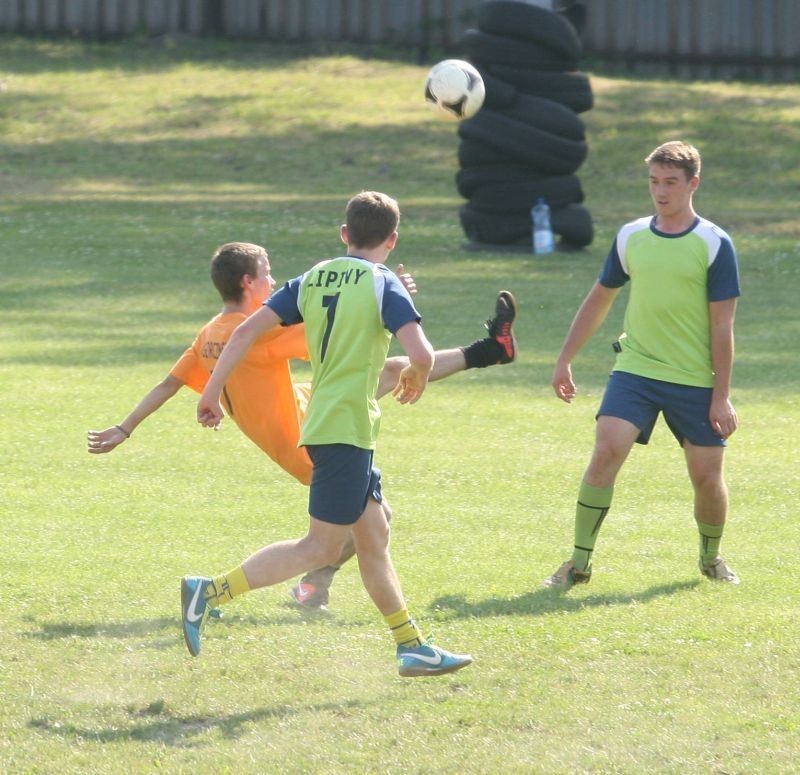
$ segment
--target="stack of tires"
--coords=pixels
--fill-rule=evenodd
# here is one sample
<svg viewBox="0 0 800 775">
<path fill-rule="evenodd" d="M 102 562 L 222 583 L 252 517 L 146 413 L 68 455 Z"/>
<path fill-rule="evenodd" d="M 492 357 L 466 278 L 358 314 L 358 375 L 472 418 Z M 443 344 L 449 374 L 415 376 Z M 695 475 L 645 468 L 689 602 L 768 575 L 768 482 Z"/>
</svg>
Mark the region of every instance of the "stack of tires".
<svg viewBox="0 0 800 775">
<path fill-rule="evenodd" d="M 459 191 L 468 201 L 459 211 L 463 231 L 473 244 L 531 245 L 532 236 L 530 210 L 541 196 L 550 206 L 553 231 L 560 236 L 559 248 L 580 248 L 592 242 L 593 230 L 590 213 L 583 205 L 583 191 L 576 172 L 587 156 L 584 124 L 579 114 L 592 108 L 593 98 L 588 76 L 576 70 L 582 47 L 574 21 L 580 18 L 581 5 L 572 8 L 571 22 L 567 15 L 515 0 L 489 0 L 479 9 L 478 28 L 465 31 L 460 44 L 467 58 L 483 75 L 487 98 L 480 112 L 459 124 L 459 171 L 455 180 Z"/>
</svg>

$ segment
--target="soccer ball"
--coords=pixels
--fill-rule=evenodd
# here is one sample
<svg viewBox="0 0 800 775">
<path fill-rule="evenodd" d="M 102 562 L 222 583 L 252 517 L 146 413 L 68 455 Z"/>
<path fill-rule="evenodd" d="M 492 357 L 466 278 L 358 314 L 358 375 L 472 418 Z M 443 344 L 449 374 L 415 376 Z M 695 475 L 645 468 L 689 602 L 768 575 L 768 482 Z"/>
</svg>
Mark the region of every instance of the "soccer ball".
<svg viewBox="0 0 800 775">
<path fill-rule="evenodd" d="M 476 114 L 483 104 L 485 96 L 485 87 L 482 77 L 475 67 L 466 61 L 455 59 L 448 59 L 435 64 L 428 73 L 425 86 L 425 97 L 427 105 L 441 117 L 457 120 L 468 118 Z"/>
</svg>

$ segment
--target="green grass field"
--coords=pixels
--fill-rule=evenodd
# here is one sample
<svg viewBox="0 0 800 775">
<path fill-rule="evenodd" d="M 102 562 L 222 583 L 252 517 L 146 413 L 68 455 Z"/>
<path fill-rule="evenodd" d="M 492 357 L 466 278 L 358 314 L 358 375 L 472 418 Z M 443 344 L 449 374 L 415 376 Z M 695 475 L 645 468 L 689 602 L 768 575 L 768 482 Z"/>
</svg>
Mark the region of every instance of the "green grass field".
<svg viewBox="0 0 800 775">
<path fill-rule="evenodd" d="M 598 235 L 589 250 L 541 258 L 522 253 L 468 253 L 457 217 L 455 126 L 435 119 L 421 100 L 425 66 L 361 55 L 203 42 L 90 45 L 0 39 L 0 302 L 2 573 L 0 648 L 0 771 L 11 773 L 227 772 L 560 773 L 784 773 L 796 770 L 800 723 L 797 568 L 798 364 L 800 86 L 625 79 L 592 72 L 597 108 L 585 115 L 591 149 L 581 176 Z M 427 333 L 440 348 L 478 339 L 499 288 L 511 288 L 520 302 L 520 359 L 512 366 L 467 372 L 431 388 L 414 408 L 386 403 L 378 460 L 395 513 L 393 553 L 414 616 L 446 646 L 474 653 L 475 665 L 451 677 L 413 681 L 396 677 L 391 641 L 351 566 L 336 578 L 330 617 L 305 616 L 288 605 L 287 584 L 252 594 L 228 606 L 224 620 L 208 624 L 202 657 L 189 658 L 180 635 L 178 581 L 184 573 L 224 571 L 271 540 L 299 535 L 306 525 L 306 494 L 229 424 L 216 435 L 194 423 L 194 395 L 180 394 L 111 456 L 88 456 L 85 431 L 116 423 L 167 371 L 219 303 L 206 273 L 213 248 L 232 239 L 266 244 L 277 279 L 284 280 L 339 250 L 337 231 L 346 198 L 365 187 L 397 196 L 404 211 L 397 257 L 416 275 Z M 570 553 L 574 498 L 593 441 L 593 416 L 613 357 L 609 344 L 620 328 L 622 303 L 574 365 L 581 395 L 571 407 L 558 402 L 549 387 L 552 359 L 620 224 L 650 211 L 643 157 L 658 143 L 677 136 L 693 141 L 704 154 L 704 179 L 695 201 L 700 212 L 730 231 L 738 247 L 744 292 L 738 314 L 734 401 L 742 423 L 727 455 L 732 517 L 722 548 L 744 581 L 738 589 L 710 584 L 696 572 L 696 537 L 682 455 L 662 423 L 649 447 L 636 449 L 624 469 L 598 547 L 592 584 L 563 595 L 538 590 L 539 583 Z"/>
</svg>

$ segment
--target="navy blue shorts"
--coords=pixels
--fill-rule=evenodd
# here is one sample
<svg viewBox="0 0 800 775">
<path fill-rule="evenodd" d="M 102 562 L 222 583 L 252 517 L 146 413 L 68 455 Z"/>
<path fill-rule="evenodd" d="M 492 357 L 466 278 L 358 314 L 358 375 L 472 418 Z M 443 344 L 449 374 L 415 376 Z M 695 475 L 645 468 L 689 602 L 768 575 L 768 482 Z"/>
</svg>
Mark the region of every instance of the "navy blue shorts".
<svg viewBox="0 0 800 775">
<path fill-rule="evenodd" d="M 610 416 L 628 420 L 641 431 L 636 443 L 647 444 L 659 413 L 663 413 L 665 421 L 680 445 L 686 440 L 697 446 L 726 446 L 726 442 L 711 426 L 709 418 L 712 389 L 708 388 L 683 385 L 657 380 L 625 372 L 614 371 L 611 375 L 597 416 Z"/>
<path fill-rule="evenodd" d="M 381 504 L 382 498 L 380 470 L 372 465 L 373 451 L 345 444 L 307 445 L 306 449 L 313 465 L 309 499 L 309 514 L 316 519 L 333 524 L 348 525 L 355 523 L 364 511 L 370 497 Z"/>
</svg>

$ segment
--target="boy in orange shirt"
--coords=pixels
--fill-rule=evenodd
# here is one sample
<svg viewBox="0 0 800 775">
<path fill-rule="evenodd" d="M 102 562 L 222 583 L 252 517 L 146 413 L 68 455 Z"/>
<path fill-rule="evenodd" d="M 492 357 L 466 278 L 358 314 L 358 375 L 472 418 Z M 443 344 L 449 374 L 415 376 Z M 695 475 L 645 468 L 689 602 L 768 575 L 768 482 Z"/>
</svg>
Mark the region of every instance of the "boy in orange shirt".
<svg viewBox="0 0 800 775">
<path fill-rule="evenodd" d="M 303 324 L 273 329 L 256 342 L 228 379 L 223 392 L 223 407 L 242 432 L 282 468 L 304 485 L 310 484 L 312 466 L 304 447 L 298 447 L 301 424 L 309 398 L 310 384 L 292 382 L 289 361 L 294 358 L 308 360 Z M 219 356 L 235 328 L 263 305 L 275 287 L 267 252 L 258 245 L 234 242 L 221 246 L 211 258 L 211 278 L 223 300 L 223 310 L 205 325 L 166 377 L 150 390 L 122 422 L 104 430 L 88 432 L 88 451 L 94 455 L 110 452 L 129 438 L 136 427 L 185 386 L 199 393 L 203 391 Z M 510 292 L 502 291 L 498 297 L 495 317 L 486 323 L 490 336 L 463 348 L 436 351 L 434 367 L 429 379 L 435 381 L 466 369 L 512 362 L 516 356 L 516 343 L 512 331 L 517 306 Z M 297 604 L 311 609 L 327 606 L 329 588 L 336 570 L 355 554 L 352 542 L 347 543 L 336 565 L 310 572 L 290 591 Z M 394 388 L 407 361 L 405 355 L 387 359 L 380 379 L 377 397 L 381 397 Z M 397 272 L 409 292 L 416 293 L 414 281 L 399 265 Z"/>
</svg>

